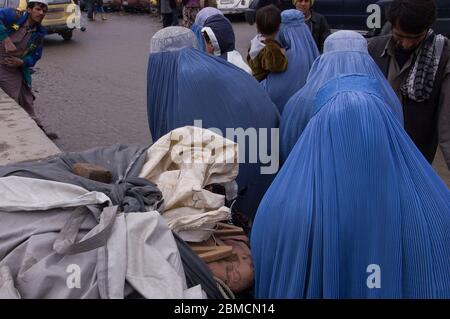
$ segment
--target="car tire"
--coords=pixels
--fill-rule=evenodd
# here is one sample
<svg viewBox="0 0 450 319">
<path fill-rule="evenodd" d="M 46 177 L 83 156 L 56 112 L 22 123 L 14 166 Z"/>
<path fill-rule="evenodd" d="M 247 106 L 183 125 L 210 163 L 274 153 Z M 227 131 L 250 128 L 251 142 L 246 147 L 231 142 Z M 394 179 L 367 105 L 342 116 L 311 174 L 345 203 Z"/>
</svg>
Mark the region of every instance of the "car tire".
<svg viewBox="0 0 450 319">
<path fill-rule="evenodd" d="M 70 41 L 72 39 L 73 31 L 74 30 L 68 30 L 70 31 L 66 31 L 60 35 L 63 37 L 64 41 Z"/>
</svg>

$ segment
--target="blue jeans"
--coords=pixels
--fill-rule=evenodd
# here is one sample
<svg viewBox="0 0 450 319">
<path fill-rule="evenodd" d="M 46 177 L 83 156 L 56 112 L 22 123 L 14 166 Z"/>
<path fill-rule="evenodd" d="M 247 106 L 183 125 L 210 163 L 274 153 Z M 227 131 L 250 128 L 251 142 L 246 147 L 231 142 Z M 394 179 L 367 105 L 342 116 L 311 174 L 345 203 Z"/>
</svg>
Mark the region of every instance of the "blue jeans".
<svg viewBox="0 0 450 319">
<path fill-rule="evenodd" d="M 97 6 L 95 7 L 96 13 L 105 13 L 103 6 Z"/>
</svg>

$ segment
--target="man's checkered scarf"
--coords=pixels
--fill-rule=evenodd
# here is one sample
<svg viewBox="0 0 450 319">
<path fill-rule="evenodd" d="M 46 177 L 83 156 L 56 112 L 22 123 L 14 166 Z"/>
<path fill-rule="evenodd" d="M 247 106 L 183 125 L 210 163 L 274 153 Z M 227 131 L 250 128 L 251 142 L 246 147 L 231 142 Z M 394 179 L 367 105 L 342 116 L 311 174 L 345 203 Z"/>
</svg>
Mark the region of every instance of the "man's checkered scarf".
<svg viewBox="0 0 450 319">
<path fill-rule="evenodd" d="M 442 54 L 446 38 L 441 35 L 436 35 L 433 30 L 430 29 L 423 45 L 417 56 L 414 66 L 412 67 L 407 79 L 401 88 L 402 94 L 412 100 L 419 102 L 427 101 L 431 96 L 434 85 L 435 78 Z"/>
</svg>

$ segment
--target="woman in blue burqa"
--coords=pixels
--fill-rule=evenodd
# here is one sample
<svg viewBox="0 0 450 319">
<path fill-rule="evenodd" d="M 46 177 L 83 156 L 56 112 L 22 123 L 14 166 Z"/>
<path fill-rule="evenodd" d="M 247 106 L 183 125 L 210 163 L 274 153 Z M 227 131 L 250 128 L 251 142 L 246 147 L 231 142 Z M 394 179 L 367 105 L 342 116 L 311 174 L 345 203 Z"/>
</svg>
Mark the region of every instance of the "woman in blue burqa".
<svg viewBox="0 0 450 319">
<path fill-rule="evenodd" d="M 235 48 L 235 36 L 232 24 L 224 15 L 213 15 L 206 20 L 201 31 L 204 38 L 205 47 L 205 51 L 216 56 L 224 59 L 247 72 L 247 73 L 252 74 L 251 70 L 247 63 L 243 59 L 240 53 Z"/>
<path fill-rule="evenodd" d="M 271 133 L 279 127 L 279 113 L 266 93 L 252 76 L 224 60 L 196 49 L 197 41 L 192 31 L 182 27 L 168 27 L 157 32 L 152 38 L 147 75 L 147 101 L 148 121 L 153 140 L 157 139 L 176 128 L 196 124 L 200 121 L 203 128 L 217 128 L 222 135 L 239 143 L 239 174 L 236 181 L 239 187 L 239 195 L 234 207 L 248 216 L 253 217 L 261 199 L 277 172 L 268 173 L 266 166 L 278 165 L 278 144 L 273 155 L 271 142 L 278 142 L 278 136 L 271 140 Z M 265 154 L 273 156 L 270 163 Z M 250 135 L 244 137 L 244 131 Z"/>
<path fill-rule="evenodd" d="M 312 67 L 306 85 L 291 97 L 284 108 L 280 125 L 280 142 L 281 158 L 284 162 L 308 123 L 313 113 L 313 100 L 317 92 L 322 85 L 329 80 L 341 74 L 348 73 L 357 73 L 370 75 L 380 82 L 382 93 L 386 100 L 388 105 L 398 120 L 403 124 L 403 116 L 402 107 L 398 98 L 391 86 L 374 61 L 367 51 L 367 40 L 355 31 L 338 31 L 327 38 L 324 45 L 324 53 L 314 63 Z"/>
<path fill-rule="evenodd" d="M 306 80 L 311 67 L 315 59 L 319 56 L 319 52 L 310 31 L 304 21 L 303 13 L 294 9 L 286 10 L 281 13 L 281 23 L 280 30 L 277 36 L 277 40 L 285 50 L 288 61 L 288 67 L 286 71 L 282 73 L 271 73 L 261 84 L 269 94 L 272 100 L 277 106 L 281 113 L 288 99 L 296 92 L 305 85 Z"/>
<path fill-rule="evenodd" d="M 192 26 L 191 29 L 194 33 L 197 39 L 198 43 L 198 47 L 201 51 L 205 51 L 205 42 L 201 32 L 202 27 L 203 28 L 206 21 L 209 17 L 213 16 L 218 14 L 223 16 L 223 15 L 222 11 L 218 10 L 217 8 L 211 7 L 205 7 L 196 15 L 195 22 Z"/>
<path fill-rule="evenodd" d="M 366 75 L 341 75 L 324 85 L 315 98 L 313 117 L 260 204 L 252 230 L 251 245 L 255 271 L 255 290 L 257 298 L 450 298 L 450 191 L 418 150 L 387 105 L 379 81 Z"/>
</svg>

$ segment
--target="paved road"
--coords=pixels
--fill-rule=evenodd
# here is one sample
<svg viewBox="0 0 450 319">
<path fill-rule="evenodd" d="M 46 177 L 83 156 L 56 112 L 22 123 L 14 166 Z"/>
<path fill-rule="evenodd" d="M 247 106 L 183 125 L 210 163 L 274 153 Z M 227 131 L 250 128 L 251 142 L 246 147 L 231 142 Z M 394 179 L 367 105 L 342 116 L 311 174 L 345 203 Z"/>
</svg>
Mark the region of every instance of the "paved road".
<svg viewBox="0 0 450 319">
<path fill-rule="evenodd" d="M 52 35 L 46 40 L 43 58 L 38 64 L 37 72 L 34 76 L 34 88 L 38 91 L 36 103 L 37 111 L 46 127 L 60 136 L 56 143 L 62 151 L 78 151 L 92 147 L 110 145 L 114 143 L 137 144 L 145 144 L 151 142 L 147 121 L 146 106 L 146 72 L 150 40 L 153 34 L 162 28 L 158 18 L 143 14 L 123 14 L 113 13 L 108 16 L 108 21 L 89 22 L 86 32 L 75 32 L 72 42 L 65 42 L 57 35 Z M 256 32 L 255 26 L 248 26 L 241 17 L 232 19 L 236 35 L 236 47 L 244 55 L 248 48 L 249 42 Z M 437 164 L 441 174 L 450 186 L 450 174 L 440 159 Z"/>
<path fill-rule="evenodd" d="M 158 18 L 142 14 L 121 14 L 115 13 L 110 15 L 108 21 L 89 22 L 86 32 L 75 31 L 72 42 L 65 42 L 57 35 L 49 36 L 45 43 L 44 55 L 38 65 L 33 84 L 37 93 L 36 108 L 45 126 L 60 135 L 56 143 L 62 150 L 73 151 L 120 142 L 129 144 L 150 142 L 150 135 L 147 122 L 146 105 L 146 77 L 149 45 L 152 35 L 160 29 L 161 25 Z M 238 50 L 244 52 L 254 32 L 254 27 L 248 25 L 242 20 L 233 23 L 236 29 Z"/>
</svg>

